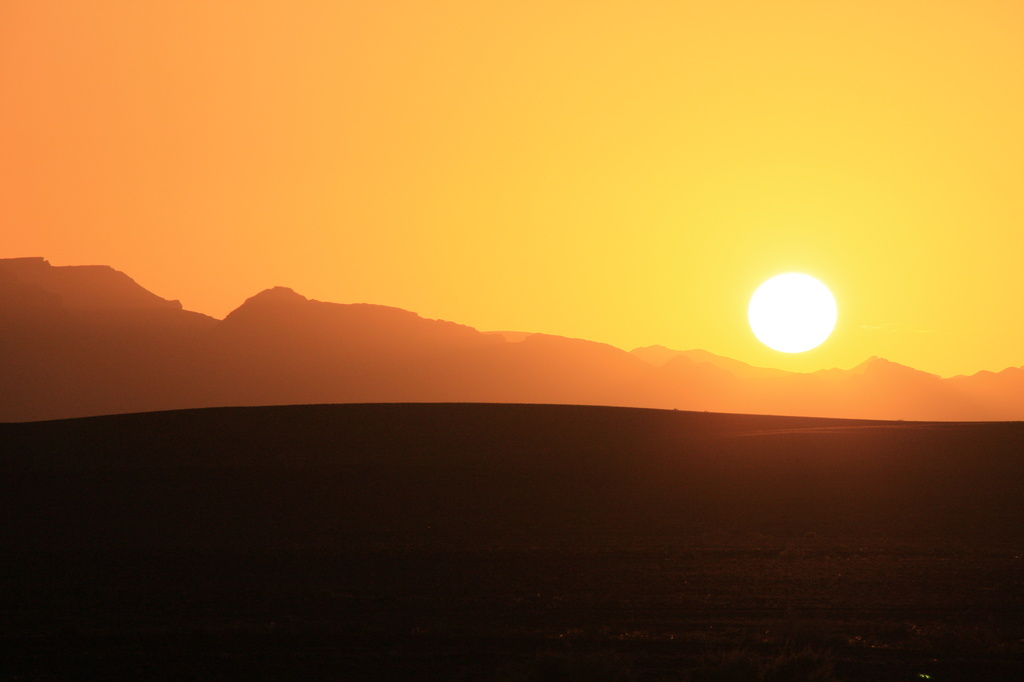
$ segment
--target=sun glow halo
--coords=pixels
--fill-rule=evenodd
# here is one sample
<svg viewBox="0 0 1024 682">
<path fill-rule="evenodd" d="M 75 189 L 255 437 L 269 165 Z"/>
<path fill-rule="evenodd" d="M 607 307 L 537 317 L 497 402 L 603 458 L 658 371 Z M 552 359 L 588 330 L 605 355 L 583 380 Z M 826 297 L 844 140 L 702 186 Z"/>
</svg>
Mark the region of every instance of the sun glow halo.
<svg viewBox="0 0 1024 682">
<path fill-rule="evenodd" d="M 762 343 L 775 350 L 787 353 L 800 353 L 816 347 L 825 341 L 834 329 L 837 319 L 836 301 L 827 287 L 813 276 L 797 273 L 779 274 L 764 282 L 751 297 L 748 309 L 748 318 L 753 333 Z"/>
</svg>

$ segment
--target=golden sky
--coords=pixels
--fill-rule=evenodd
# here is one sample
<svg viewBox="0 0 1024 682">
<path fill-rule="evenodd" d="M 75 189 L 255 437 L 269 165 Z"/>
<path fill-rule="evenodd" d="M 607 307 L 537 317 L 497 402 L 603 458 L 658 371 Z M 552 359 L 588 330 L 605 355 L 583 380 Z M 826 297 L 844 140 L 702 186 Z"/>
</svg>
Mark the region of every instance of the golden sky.
<svg viewBox="0 0 1024 682">
<path fill-rule="evenodd" d="M 628 349 L 656 343 L 679 349 L 700 348 L 760 365 L 799 370 L 854 366 L 873 354 L 945 376 L 1024 364 L 1024 4 L 1010 1 L 702 2 L 540 1 L 275 2 L 8 0 L 0 3 L 0 257 L 41 255 L 56 265 L 108 263 L 184 307 L 221 317 L 258 290 L 280 284 L 322 301 L 383 303 L 485 329 L 538 331 L 603 341 Z M 825 345 L 803 354 L 783 355 L 759 344 L 746 323 L 747 300 L 761 281 L 786 270 L 815 275 L 833 290 L 839 305 L 839 326 Z"/>
</svg>

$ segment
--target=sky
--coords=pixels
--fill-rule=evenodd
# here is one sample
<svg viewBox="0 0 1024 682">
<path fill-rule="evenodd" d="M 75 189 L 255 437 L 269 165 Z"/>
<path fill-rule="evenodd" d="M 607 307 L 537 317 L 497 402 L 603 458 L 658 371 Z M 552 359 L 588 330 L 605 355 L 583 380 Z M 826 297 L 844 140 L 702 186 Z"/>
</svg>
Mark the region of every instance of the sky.
<svg viewBox="0 0 1024 682">
<path fill-rule="evenodd" d="M 590 339 L 629 349 L 656 343 L 678 349 L 700 348 L 757 365 L 802 371 L 854 366 L 874 355 L 945 376 L 1024 365 L 1024 5 L 1012 1 L 701 2 L 368 0 L 343 2 L 0 0 L 0 257 L 46 256 L 53 265 L 107 264 L 127 273 L 150 291 L 219 318 L 259 291 L 280 284 L 317 300 L 387 304 L 488 330 L 535 331 Z M 783 354 L 759 344 L 746 321 L 747 302 L 759 284 L 775 274 L 796 271 L 816 276 L 832 290 L 838 303 L 838 325 L 827 342 L 806 354 Z"/>
</svg>

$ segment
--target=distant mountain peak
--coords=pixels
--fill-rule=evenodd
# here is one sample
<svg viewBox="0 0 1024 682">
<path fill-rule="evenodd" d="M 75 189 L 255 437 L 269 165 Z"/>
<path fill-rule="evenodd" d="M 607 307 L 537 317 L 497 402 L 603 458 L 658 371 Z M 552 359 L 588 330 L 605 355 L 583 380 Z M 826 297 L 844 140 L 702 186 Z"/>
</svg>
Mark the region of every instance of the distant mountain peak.
<svg viewBox="0 0 1024 682">
<path fill-rule="evenodd" d="M 785 376 L 791 373 L 780 369 L 757 367 L 741 361 L 717 355 L 708 351 L 700 349 L 694 349 L 683 351 L 674 350 L 661 345 L 654 345 L 632 349 L 629 353 L 655 366 L 662 367 L 674 366 L 678 368 L 684 366 L 686 362 L 697 364 L 707 364 L 735 376 L 749 378 L 761 378 Z"/>
<path fill-rule="evenodd" d="M 126 274 L 106 265 L 53 266 L 43 257 L 0 259 L 0 270 L 24 285 L 32 286 L 59 297 L 64 306 L 70 309 L 97 311 L 101 310 L 182 309 L 181 303 L 176 300 L 167 300 L 147 290 Z"/>
<path fill-rule="evenodd" d="M 879 366 L 883 366 L 887 364 L 895 364 L 890 361 L 877 355 L 872 355 L 861 363 L 850 370 L 851 372 L 860 371 L 864 371 L 871 367 Z"/>
<path fill-rule="evenodd" d="M 283 314 L 290 316 L 297 311 L 304 310 L 307 305 L 314 302 L 288 287 L 276 286 L 264 290 L 248 298 L 239 306 L 228 314 L 223 321 L 230 326 L 236 324 L 276 318 Z"/>
<path fill-rule="evenodd" d="M 872 356 L 863 362 L 849 371 L 852 374 L 858 374 L 868 376 L 907 376 L 926 377 L 939 379 L 939 376 L 877 356 Z"/>
<path fill-rule="evenodd" d="M 873 355 L 849 371 L 855 372 L 860 371 L 862 372 L 872 369 L 891 367 L 889 368 L 899 367 L 907 367 L 905 366 L 876 355 Z"/>
<path fill-rule="evenodd" d="M 301 303 L 310 300 L 288 287 L 280 286 L 276 286 L 262 291 L 246 300 L 242 305 L 255 304 L 280 304 Z"/>
</svg>

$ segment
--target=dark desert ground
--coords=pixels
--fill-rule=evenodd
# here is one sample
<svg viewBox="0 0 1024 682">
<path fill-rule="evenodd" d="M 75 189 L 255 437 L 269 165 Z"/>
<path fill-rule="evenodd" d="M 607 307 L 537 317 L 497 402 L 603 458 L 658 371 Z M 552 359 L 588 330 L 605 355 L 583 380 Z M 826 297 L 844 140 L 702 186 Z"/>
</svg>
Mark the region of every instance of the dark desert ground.
<svg viewBox="0 0 1024 682">
<path fill-rule="evenodd" d="M 0 425 L 4 445 L 0 525 L 3 680 L 123 679 L 770 680 L 1018 680 L 1024 678 L 1024 423 L 881 422 L 572 406 L 453 404 L 364 404 L 202 409 Z"/>
</svg>

